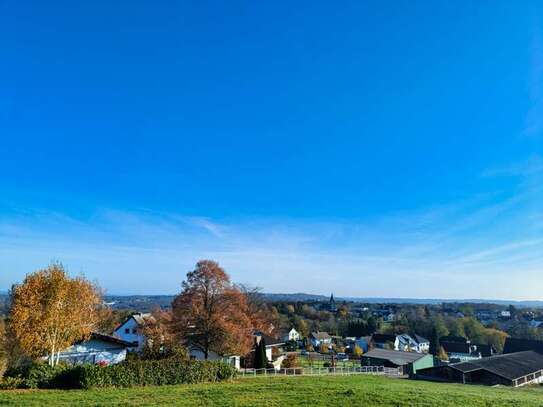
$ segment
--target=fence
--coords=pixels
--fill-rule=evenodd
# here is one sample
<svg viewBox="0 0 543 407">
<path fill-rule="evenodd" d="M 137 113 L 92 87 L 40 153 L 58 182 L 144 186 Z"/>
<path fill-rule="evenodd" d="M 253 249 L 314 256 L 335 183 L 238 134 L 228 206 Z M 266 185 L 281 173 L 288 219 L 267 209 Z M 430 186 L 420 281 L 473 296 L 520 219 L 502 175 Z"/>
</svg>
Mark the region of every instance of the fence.
<svg viewBox="0 0 543 407">
<path fill-rule="evenodd" d="M 241 369 L 239 373 L 241 377 L 272 376 L 311 376 L 340 375 L 367 374 L 393 376 L 399 376 L 401 375 L 398 368 L 392 368 L 380 366 L 362 366 L 358 367 L 304 367 L 273 369 Z"/>
</svg>

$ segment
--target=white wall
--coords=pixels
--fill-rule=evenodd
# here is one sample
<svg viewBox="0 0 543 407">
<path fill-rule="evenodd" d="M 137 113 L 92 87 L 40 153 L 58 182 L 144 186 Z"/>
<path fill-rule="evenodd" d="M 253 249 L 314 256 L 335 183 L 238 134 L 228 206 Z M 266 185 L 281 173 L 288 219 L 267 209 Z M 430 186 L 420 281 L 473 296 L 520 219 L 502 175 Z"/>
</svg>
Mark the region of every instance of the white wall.
<svg viewBox="0 0 543 407">
<path fill-rule="evenodd" d="M 126 358 L 127 350 L 125 347 L 96 339 L 92 339 L 79 344 L 73 345 L 60 353 L 59 360 L 71 364 L 77 364 L 88 363 L 95 364 L 101 362 L 106 362 L 108 365 L 122 362 Z"/>
<path fill-rule="evenodd" d="M 235 367 L 236 369 L 240 369 L 240 356 L 221 356 L 212 351 L 210 351 L 208 355 L 208 360 L 213 361 L 221 361 Z M 197 360 L 205 360 L 205 356 L 204 352 L 196 348 L 190 348 L 189 353 L 190 357 Z"/>
<path fill-rule="evenodd" d="M 114 331 L 114 336 L 125 341 L 130 342 L 138 342 L 137 350 L 143 349 L 145 342 L 145 336 L 138 332 L 138 325 L 134 318 L 129 318 L 126 322 Z"/>
</svg>

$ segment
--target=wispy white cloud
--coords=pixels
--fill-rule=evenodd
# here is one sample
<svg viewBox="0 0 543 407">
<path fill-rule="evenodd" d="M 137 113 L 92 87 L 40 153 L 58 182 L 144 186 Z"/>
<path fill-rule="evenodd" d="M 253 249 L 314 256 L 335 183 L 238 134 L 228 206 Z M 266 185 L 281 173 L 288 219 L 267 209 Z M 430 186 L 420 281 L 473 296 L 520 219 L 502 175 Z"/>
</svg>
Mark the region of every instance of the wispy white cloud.
<svg viewBox="0 0 543 407">
<path fill-rule="evenodd" d="M 198 218 L 140 210 L 133 212 L 104 210 L 87 219 L 73 219 L 59 213 L 25 212 L 0 220 L 0 287 L 7 287 L 25 274 L 56 259 L 63 261 L 73 272 L 84 272 L 111 292 L 124 293 L 175 293 L 186 272 L 201 258 L 212 258 L 221 262 L 236 281 L 263 287 L 268 291 L 325 293 L 332 290 L 339 295 L 425 297 L 535 298 L 543 287 L 536 271 L 543 271 L 543 224 L 533 221 L 541 218 L 541 208 L 529 204 L 539 196 L 530 189 L 520 194 L 502 200 L 492 196 L 483 196 L 467 201 L 410 212 L 390 214 L 381 218 L 357 222 L 341 221 L 328 222 L 287 219 L 222 219 Z M 512 274 L 525 276 L 526 285 L 509 284 Z"/>
</svg>

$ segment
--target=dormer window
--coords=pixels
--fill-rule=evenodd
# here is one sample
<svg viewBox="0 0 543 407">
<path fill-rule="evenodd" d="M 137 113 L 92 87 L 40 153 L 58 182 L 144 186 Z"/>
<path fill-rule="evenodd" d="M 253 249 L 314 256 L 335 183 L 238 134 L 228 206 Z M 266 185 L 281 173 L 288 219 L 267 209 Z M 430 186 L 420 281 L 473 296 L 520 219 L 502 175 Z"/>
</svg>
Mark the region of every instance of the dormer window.
<svg viewBox="0 0 543 407">
<path fill-rule="evenodd" d="M 130 329 L 129 328 L 125 328 L 124 332 L 125 330 L 125 334 L 129 334 L 130 333 Z"/>
</svg>

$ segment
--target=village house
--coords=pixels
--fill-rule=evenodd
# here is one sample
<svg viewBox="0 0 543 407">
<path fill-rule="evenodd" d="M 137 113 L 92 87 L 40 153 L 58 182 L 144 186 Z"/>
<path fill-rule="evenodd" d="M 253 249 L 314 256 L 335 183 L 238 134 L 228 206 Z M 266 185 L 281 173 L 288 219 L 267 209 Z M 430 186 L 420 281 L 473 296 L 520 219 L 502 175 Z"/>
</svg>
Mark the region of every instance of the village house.
<svg viewBox="0 0 543 407">
<path fill-rule="evenodd" d="M 310 335 L 310 340 L 311 344 L 314 348 L 318 348 L 322 345 L 331 345 L 332 341 L 332 339 L 330 335 L 326 332 L 322 332 L 318 331 L 320 332 L 312 332 Z"/>
<path fill-rule="evenodd" d="M 508 310 L 502 310 L 499 315 L 500 318 L 505 319 L 510 319 L 511 317 L 511 312 Z"/>
<path fill-rule="evenodd" d="M 448 355 L 449 361 L 453 362 L 470 361 L 492 356 L 497 352 L 492 346 L 484 344 L 473 344 L 469 341 L 461 342 L 455 342 L 441 341 L 440 344 Z"/>
<path fill-rule="evenodd" d="M 429 351 L 430 343 L 428 339 L 424 338 L 416 334 L 412 335 L 404 334 L 400 334 L 402 335 L 397 335 L 397 339 L 395 349 L 396 350 L 408 351 L 420 353 L 426 353 Z"/>
<path fill-rule="evenodd" d="M 134 343 L 125 341 L 114 337 L 97 333 L 92 333 L 89 339 L 78 342 L 59 353 L 59 361 L 69 364 L 82 364 L 86 363 L 93 364 L 97 364 L 102 363 L 108 365 L 116 364 L 125 360 L 128 350 L 134 347 Z"/>
<path fill-rule="evenodd" d="M 228 364 L 234 367 L 239 370 L 241 366 L 240 361 L 240 356 L 236 355 L 220 355 L 213 351 L 209 351 L 208 354 L 207 360 L 212 361 L 220 361 L 224 363 Z M 193 345 L 189 345 L 188 348 L 189 356 L 191 360 L 206 360 L 204 351 L 200 348 Z"/>
<path fill-rule="evenodd" d="M 372 335 L 372 343 L 373 347 L 377 348 L 394 350 L 399 348 L 399 341 L 397 335 L 387 334 L 379 334 L 377 333 Z"/>
<path fill-rule="evenodd" d="M 353 352 L 355 347 L 359 347 L 363 352 L 364 353 L 368 352 L 369 348 L 369 345 L 371 341 L 371 336 L 366 336 L 368 337 L 346 337 L 344 341 L 345 345 L 349 349 L 351 353 Z"/>
<path fill-rule="evenodd" d="M 268 361 L 272 362 L 273 360 L 274 353 L 279 353 L 280 348 L 286 343 L 282 340 L 264 334 L 258 331 L 255 335 L 256 343 L 261 340 L 264 339 L 265 342 L 266 354 Z"/>
<path fill-rule="evenodd" d="M 113 336 L 125 341 L 134 343 L 134 350 L 141 351 L 145 344 L 146 339 L 143 333 L 143 328 L 146 323 L 150 322 L 154 322 L 154 317 L 149 313 L 134 313 L 129 317 L 114 330 Z"/>
<path fill-rule="evenodd" d="M 255 332 L 254 337 L 254 347 L 249 354 L 244 357 L 244 367 L 251 367 L 254 357 L 254 353 L 257 345 L 263 340 L 265 344 L 265 352 L 267 361 L 272 365 L 275 370 L 279 370 L 283 361 L 285 357 L 282 351 L 282 347 L 286 343 L 281 339 L 279 339 L 266 335 L 261 332 Z"/>
<path fill-rule="evenodd" d="M 490 323 L 495 320 L 497 319 L 497 313 L 491 310 L 480 310 L 475 313 L 476 320 L 477 318 L 481 323 L 486 324 Z"/>
<path fill-rule="evenodd" d="M 394 312 L 390 309 L 375 309 L 372 313 L 374 316 L 384 318 L 382 319 L 386 322 L 391 322 L 395 320 L 396 316 Z"/>
<path fill-rule="evenodd" d="M 292 328 L 291 330 L 284 334 L 282 339 L 283 339 L 284 342 L 293 341 L 299 341 L 301 337 L 300 334 L 296 329 Z"/>
</svg>

